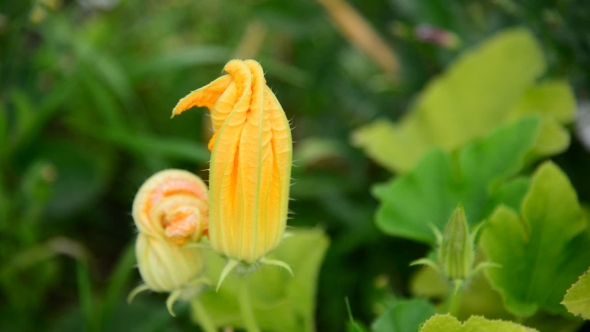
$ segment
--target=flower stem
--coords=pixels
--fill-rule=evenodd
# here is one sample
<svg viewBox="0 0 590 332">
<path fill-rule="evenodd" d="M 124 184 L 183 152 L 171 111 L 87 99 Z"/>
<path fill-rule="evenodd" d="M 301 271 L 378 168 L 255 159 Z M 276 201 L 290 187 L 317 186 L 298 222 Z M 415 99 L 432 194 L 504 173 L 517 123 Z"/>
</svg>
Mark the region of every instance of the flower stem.
<svg viewBox="0 0 590 332">
<path fill-rule="evenodd" d="M 241 313 L 245 326 L 246 330 L 249 332 L 261 332 L 257 325 L 249 293 L 247 276 L 240 277 L 240 283 L 238 287 L 238 297 L 240 308 Z"/>
<path fill-rule="evenodd" d="M 454 287 L 451 291 L 448 302 L 449 313 L 453 316 L 457 316 L 460 306 L 461 298 L 460 289 L 462 282 L 462 280 L 456 280 L 453 282 L 454 286 Z"/>
<path fill-rule="evenodd" d="M 197 298 L 192 300 L 192 305 L 195 311 L 196 316 L 199 323 L 205 332 L 218 332 L 210 316 L 203 305 Z"/>
</svg>

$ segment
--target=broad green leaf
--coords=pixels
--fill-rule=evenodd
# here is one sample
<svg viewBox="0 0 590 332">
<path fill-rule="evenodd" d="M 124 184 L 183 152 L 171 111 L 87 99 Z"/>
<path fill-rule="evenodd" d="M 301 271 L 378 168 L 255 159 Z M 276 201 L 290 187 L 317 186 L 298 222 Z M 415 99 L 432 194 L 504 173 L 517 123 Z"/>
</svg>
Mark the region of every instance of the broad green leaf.
<svg viewBox="0 0 590 332">
<path fill-rule="evenodd" d="M 518 171 L 523 158 L 533 145 L 540 120 L 536 117 L 528 117 L 492 132 L 487 138 L 477 140 L 460 150 L 456 158 L 438 149 L 426 155 L 412 172 L 375 187 L 374 194 L 381 202 L 376 218 L 377 226 L 387 234 L 404 237 L 418 241 L 434 244 L 435 240 L 431 225 L 443 230 L 452 212 L 460 202 L 464 206 L 468 222 L 472 225 L 479 223 L 486 216 L 485 211 L 492 211 L 488 206 L 494 191 L 502 180 Z M 522 191 L 522 183 L 515 188 L 506 190 Z M 518 198 L 518 192 L 508 195 Z"/>
<path fill-rule="evenodd" d="M 456 317 L 461 320 L 465 320 L 474 315 L 483 316 L 492 319 L 511 319 L 512 316 L 505 310 L 502 299 L 499 293 L 492 288 L 484 273 L 479 272 L 461 286 L 459 295 L 460 297 L 459 306 L 456 313 Z M 424 266 L 419 269 L 410 281 L 410 292 L 414 296 L 430 299 L 435 302 L 446 298 L 453 289 L 453 285 L 442 275 L 430 267 Z M 487 260 L 478 249 L 477 253 L 476 266 L 479 262 Z"/>
<path fill-rule="evenodd" d="M 414 299 L 410 300 L 405 300 L 397 302 L 391 307 L 386 310 L 374 323 L 372 326 L 372 331 L 377 332 L 413 332 L 418 330 L 422 323 L 435 314 L 434 306 L 427 301 L 422 299 Z"/>
<path fill-rule="evenodd" d="M 550 115 L 560 123 L 565 123 L 572 120 L 575 115 L 576 103 L 573 93 L 568 83 L 562 80 L 549 80 L 530 87 L 526 90 L 517 103 L 513 107 L 510 112 L 511 117 L 518 118 L 521 116 L 536 113 L 540 113 L 544 115 Z"/>
<path fill-rule="evenodd" d="M 529 87 L 518 102 L 514 105 L 509 114 L 510 119 L 516 119 L 525 115 L 538 113 L 543 115 L 543 121 L 540 134 L 533 149 L 534 155 L 547 156 L 558 153 L 566 149 L 570 141 L 570 137 L 568 131 L 561 125 L 571 122 L 575 116 L 576 104 L 574 95 L 568 83 L 564 81 L 556 80 L 548 81 Z"/>
<path fill-rule="evenodd" d="M 502 294 L 507 309 L 518 316 L 528 317 L 542 309 L 551 313 L 566 313 L 560 303 L 564 293 L 576 279 L 590 264 L 590 256 L 581 254 L 590 251 L 590 239 L 585 230 L 587 226 L 575 192 L 564 173 L 554 163 L 548 162 L 540 166 L 533 177 L 531 186 L 523 202 L 519 213 L 506 206 L 501 206 L 493 213 L 480 238 L 480 245 L 487 254 L 490 261 L 500 264 L 503 268 L 487 269 L 486 273 L 494 288 Z"/>
<path fill-rule="evenodd" d="M 580 327 L 584 324 L 584 320 L 580 318 L 576 318 L 569 315 L 566 317 L 562 315 L 555 315 L 546 313 L 541 311 L 532 316 L 525 319 L 520 322 L 524 325 L 535 328 L 541 331 L 570 332 L 575 332 L 580 331 Z"/>
<path fill-rule="evenodd" d="M 314 331 L 314 325 L 316 285 L 320 266 L 329 241 L 322 231 L 318 229 L 308 229 L 306 230 L 294 230 L 292 236 L 285 238 L 283 242 L 274 252 L 270 254 L 269 258 L 282 260 L 290 265 L 294 273 L 294 278 L 282 268 L 270 266 L 263 266 L 257 271 L 249 276 L 250 293 L 257 322 L 262 331 Z M 213 290 L 209 290 L 200 296 L 199 301 L 207 312 L 215 326 L 219 328 L 226 326 L 244 327 L 237 300 L 237 288 L 239 276 L 231 276 L 226 279 L 217 293 Z M 217 281 L 226 261 L 210 251 L 207 257 L 208 271 L 207 275 L 212 280 Z M 197 321 L 196 306 L 193 305 L 193 318 Z"/>
<path fill-rule="evenodd" d="M 567 292 L 564 298 L 562 303 L 567 309 L 571 313 L 575 315 L 580 316 L 586 319 L 590 319 L 590 275 L 587 270 L 579 279 Z"/>
<path fill-rule="evenodd" d="M 427 321 L 420 330 L 420 332 L 496 332 L 500 331 L 505 332 L 532 332 L 536 330 L 511 322 L 496 320 L 490 320 L 477 316 L 473 316 L 462 325 L 455 317 L 448 315 L 436 315 Z"/>
<path fill-rule="evenodd" d="M 389 170 L 402 173 L 410 171 L 423 156 L 433 149 L 438 148 L 448 151 L 461 147 L 471 140 L 485 135 L 497 126 L 529 114 L 543 114 L 546 119 L 534 151 L 538 155 L 550 155 L 564 150 L 569 143 L 569 135 L 560 125 L 572 120 L 575 108 L 575 102 L 569 85 L 561 81 L 553 81 L 535 85 L 535 80 L 547 69 L 541 49 L 532 35 L 524 29 L 513 29 L 500 33 L 482 45 L 459 58 L 442 76 L 431 81 L 401 121 L 395 123 L 385 120 L 378 120 L 356 131 L 352 138 L 354 144 L 365 149 L 367 154 Z"/>
<path fill-rule="evenodd" d="M 528 191 L 530 184 L 530 179 L 526 177 L 518 177 L 509 181 L 496 191 L 492 193 L 487 205 L 484 215 L 491 215 L 497 206 L 502 204 L 514 209 L 519 209 L 523 199 Z"/>
</svg>

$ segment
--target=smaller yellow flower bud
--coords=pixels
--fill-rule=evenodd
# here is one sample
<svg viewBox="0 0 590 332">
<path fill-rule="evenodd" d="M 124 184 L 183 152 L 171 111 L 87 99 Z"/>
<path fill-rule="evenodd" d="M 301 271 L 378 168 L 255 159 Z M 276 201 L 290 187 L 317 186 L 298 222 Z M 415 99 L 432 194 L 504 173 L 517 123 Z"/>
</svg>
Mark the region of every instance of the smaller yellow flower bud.
<svg viewBox="0 0 590 332">
<path fill-rule="evenodd" d="M 138 287 L 130 294 L 129 301 L 140 292 L 148 289 L 158 292 L 171 292 L 168 303 L 169 311 L 173 302 L 180 296 L 182 291 L 198 286 L 205 266 L 203 250 L 194 244 L 201 238 L 208 225 L 208 199 L 207 188 L 200 178 L 188 172 L 180 170 L 166 170 L 155 174 L 144 183 L 139 190 L 133 204 L 133 217 L 139 232 L 136 244 L 136 253 L 139 270 L 145 284 Z"/>
</svg>

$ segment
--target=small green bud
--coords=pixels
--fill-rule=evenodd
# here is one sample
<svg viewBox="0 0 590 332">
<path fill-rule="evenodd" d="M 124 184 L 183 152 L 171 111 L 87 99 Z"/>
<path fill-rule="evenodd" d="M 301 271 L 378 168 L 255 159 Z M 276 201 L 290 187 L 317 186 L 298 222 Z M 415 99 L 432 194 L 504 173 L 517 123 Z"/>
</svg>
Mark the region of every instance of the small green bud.
<svg viewBox="0 0 590 332">
<path fill-rule="evenodd" d="M 464 210 L 460 204 L 453 213 L 445 229 L 440 246 L 438 256 L 438 260 L 444 274 L 451 280 L 463 280 L 467 278 L 471 275 L 474 258 L 473 238 L 470 234 Z"/>
</svg>

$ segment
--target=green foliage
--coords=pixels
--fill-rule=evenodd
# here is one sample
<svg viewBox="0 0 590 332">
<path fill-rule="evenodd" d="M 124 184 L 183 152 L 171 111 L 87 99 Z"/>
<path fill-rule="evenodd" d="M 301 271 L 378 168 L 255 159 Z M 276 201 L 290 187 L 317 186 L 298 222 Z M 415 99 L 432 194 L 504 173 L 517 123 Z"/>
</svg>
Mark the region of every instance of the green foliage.
<svg viewBox="0 0 590 332">
<path fill-rule="evenodd" d="M 498 320 L 489 320 L 482 317 L 474 316 L 462 324 L 455 318 L 449 315 L 436 315 L 427 321 L 420 330 L 420 332 L 468 332 L 472 331 L 483 332 L 495 332 L 499 331 L 506 332 L 531 332 L 538 331 L 515 323 Z"/>
<path fill-rule="evenodd" d="M 382 235 L 372 221 L 378 203 L 368 193 L 373 185 L 388 179 L 393 171 L 406 175 L 379 187 L 386 191 L 393 183 L 418 181 L 413 190 L 397 190 L 381 198 L 380 219 L 390 207 L 403 212 L 410 240 L 433 244 L 430 222 L 442 229 L 457 201 L 463 201 L 471 228 L 502 205 L 518 212 L 531 184 L 528 168 L 542 157 L 552 156 L 575 185 L 581 202 L 588 203 L 590 156 L 573 134 L 568 126 L 575 108 L 574 90 L 581 106 L 590 93 L 590 50 L 587 39 L 589 2 L 547 1 L 314 0 L 234 1 L 227 0 L 95 1 L 22 0 L 0 2 L 0 323 L 2 331 L 168 331 L 177 332 L 198 330 L 188 316 L 195 308 L 181 301 L 175 305 L 176 318 L 170 317 L 163 303 L 167 294 L 144 294 L 128 305 L 122 299 L 141 279 L 132 264 L 134 231 L 129 213 L 134 194 L 147 176 L 166 168 L 184 168 L 207 178 L 209 119 L 206 112 L 193 112 L 184 119 L 169 120 L 171 109 L 182 96 L 217 77 L 223 64 L 232 57 L 255 58 L 262 63 L 269 83 L 292 122 L 295 150 L 290 227 L 321 226 L 332 239 L 320 271 L 314 264 L 312 291 L 298 288 L 296 281 L 313 277 L 296 273 L 295 280 L 278 268 L 263 267 L 261 271 L 271 287 L 255 289 L 257 314 L 263 324 L 275 324 L 280 316 L 291 330 L 305 323 L 322 332 L 364 331 L 379 313 L 391 313 L 401 294 L 427 298 L 439 311 L 447 307 L 449 283 L 431 270 L 414 278 L 408 263 L 424 255 L 428 249 L 420 243 Z M 479 138 L 531 114 L 539 117 L 538 134 L 532 145 L 525 130 L 514 142 L 514 160 L 499 152 L 492 160 L 515 165 L 495 178 L 479 181 L 481 165 L 464 167 L 459 160 L 465 146 L 480 146 Z M 346 31 L 332 22 L 329 4 L 344 4 L 364 18 L 396 56 L 399 70 L 394 78 L 386 75 L 346 32 L 363 32 L 345 19 Z M 511 321 L 499 293 L 491 287 L 485 275 L 480 273 L 463 285 L 457 318 L 463 321 L 474 315 Z M 555 316 L 541 310 L 521 323 L 545 331 L 576 331 L 583 322 L 569 315 Z M 212 301 L 217 316 L 238 323 L 235 299 Z M 308 243 L 292 262 L 307 260 L 317 245 Z M 348 297 L 355 324 L 349 323 L 343 299 Z M 427 23 L 435 33 L 430 41 L 420 34 Z M 265 300 L 280 299 L 276 307 L 262 309 Z M 476 262 L 489 260 L 476 247 Z M 221 293 L 231 297 L 233 279 Z M 417 173 L 425 158 L 434 162 Z M 524 169 L 515 162 L 524 152 Z M 363 150 L 349 146 L 350 136 Z M 476 186 L 468 187 L 465 179 L 475 179 Z M 276 286 L 285 280 L 289 292 Z M 385 167 L 377 167 L 363 152 Z M 291 293 L 298 289 L 304 301 Z M 555 271 L 569 268 L 553 264 Z M 510 263 L 531 265 L 516 259 Z M 209 291 L 204 298 L 218 296 Z"/>
<path fill-rule="evenodd" d="M 80 297 L 80 301 L 84 318 L 84 330 L 93 332 L 100 331 L 99 324 L 96 319 L 97 317 L 95 313 L 93 300 L 91 293 L 91 284 L 90 279 L 87 268 L 83 263 L 78 263 L 77 270 L 78 292 Z"/>
<path fill-rule="evenodd" d="M 320 264 L 322 263 L 329 241 L 321 229 L 293 230 L 293 235 L 286 238 L 277 249 L 270 254 L 268 258 L 281 260 L 289 264 L 294 272 L 294 277 L 280 267 L 263 266 L 255 273 L 248 276 L 248 282 L 252 304 L 254 309 L 256 320 L 262 330 L 277 331 L 314 331 L 313 316 L 315 310 L 314 297 Z M 237 295 L 240 276 L 229 276 L 217 293 L 212 289 L 199 296 L 198 300 L 202 305 L 216 327 L 228 326 L 245 327 L 240 314 Z M 224 260 L 211 251 L 207 256 L 208 270 L 207 275 L 212 280 L 218 280 L 221 271 L 225 264 Z M 198 322 L 198 316 L 193 305 L 193 319 Z"/>
<path fill-rule="evenodd" d="M 523 158 L 533 145 L 538 129 L 539 119 L 535 117 L 528 117 L 494 131 L 487 137 L 474 141 L 459 151 L 456 158 L 452 155 L 439 150 L 431 152 L 424 157 L 412 172 L 375 187 L 373 193 L 382 202 L 376 217 L 377 226 L 387 234 L 405 237 L 414 240 L 434 244 L 435 237 L 430 224 L 443 231 L 452 212 L 459 203 L 463 204 L 469 225 L 476 225 L 484 218 L 489 210 L 488 202 L 495 202 L 505 196 L 512 199 L 522 192 L 522 186 L 513 184 L 496 193 L 499 184 L 511 175 L 515 174 L 521 166 Z"/>
<path fill-rule="evenodd" d="M 569 136 L 562 125 L 573 120 L 575 105 L 573 94 L 565 81 L 553 81 L 536 84 L 535 80 L 545 72 L 546 66 L 540 47 L 533 36 L 527 30 L 515 29 L 500 33 L 483 44 L 460 57 L 442 76 L 432 81 L 423 91 L 402 120 L 395 124 L 385 120 L 379 120 L 356 131 L 353 137 L 353 142 L 379 163 L 394 172 L 407 173 L 430 151 L 437 148 L 449 151 L 462 147 L 471 140 L 485 135 L 499 125 L 530 113 L 543 114 L 543 125 L 534 149 L 535 154 L 546 156 L 561 152 L 569 145 Z"/>
<path fill-rule="evenodd" d="M 565 311 L 560 304 L 564 293 L 590 263 L 590 256 L 579 254 L 590 250 L 590 239 L 585 231 L 587 224 L 583 216 L 575 192 L 565 174 L 554 163 L 548 162 L 540 166 L 532 178 L 532 183 L 519 211 L 505 206 L 498 207 L 491 217 L 482 234 L 480 243 L 491 261 L 500 264 L 502 268 L 490 269 L 486 272 L 492 284 L 503 296 L 507 309 L 521 317 L 531 316 L 539 310 L 545 310 L 552 313 L 561 313 Z"/>
<path fill-rule="evenodd" d="M 567 292 L 562 302 L 569 312 L 575 315 L 583 317 L 585 319 L 590 319 L 590 278 L 587 270 L 579 279 Z"/>
<path fill-rule="evenodd" d="M 372 326 L 372 332 L 413 332 L 418 330 L 421 325 L 429 318 L 435 314 L 435 309 L 428 301 L 421 299 L 414 299 L 410 300 L 403 300 L 395 303 L 379 316 Z"/>
</svg>

